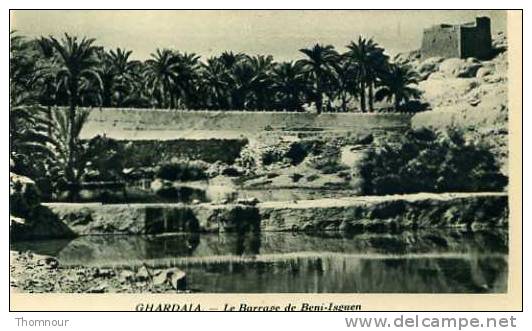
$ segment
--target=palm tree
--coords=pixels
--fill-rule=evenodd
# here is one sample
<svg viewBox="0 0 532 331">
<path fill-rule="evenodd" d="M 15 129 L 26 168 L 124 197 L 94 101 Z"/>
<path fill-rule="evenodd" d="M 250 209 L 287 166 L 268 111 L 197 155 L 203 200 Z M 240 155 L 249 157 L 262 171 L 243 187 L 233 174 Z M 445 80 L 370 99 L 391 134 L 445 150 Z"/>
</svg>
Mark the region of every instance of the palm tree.
<svg viewBox="0 0 532 331">
<path fill-rule="evenodd" d="M 255 79 L 252 92 L 254 97 L 251 107 L 256 110 L 263 110 L 271 108 L 267 103 L 272 99 L 272 85 L 273 83 L 271 75 L 274 64 L 273 56 L 269 55 L 266 56 L 262 55 L 248 57 L 248 61 L 255 72 Z"/>
<path fill-rule="evenodd" d="M 34 81 L 33 88 L 39 92 L 39 103 L 47 107 L 50 115 L 52 105 L 53 106 L 58 104 L 58 95 L 62 93 L 59 90 L 59 83 L 56 79 L 56 75 L 55 74 L 58 70 L 59 65 L 54 48 L 50 39 L 41 36 L 36 42 L 39 54 L 39 58 L 36 64 L 34 75 Z M 66 91 L 62 91 L 64 95 Z"/>
<path fill-rule="evenodd" d="M 376 100 L 380 101 L 385 99 L 389 101 L 393 101 L 394 109 L 398 111 L 402 102 L 406 102 L 412 99 L 417 99 L 421 96 L 421 92 L 412 85 L 417 85 L 419 80 L 417 73 L 408 66 L 402 66 L 394 64 L 390 64 L 387 73 L 383 74 L 380 79 L 380 87 L 375 94 Z"/>
<path fill-rule="evenodd" d="M 30 43 L 25 40 L 25 38 L 17 34 L 16 31 L 10 31 L 10 70 L 9 74 L 10 84 L 10 92 L 13 96 L 25 90 L 25 88 L 33 78 L 35 67 L 35 57 L 32 51 Z"/>
<path fill-rule="evenodd" d="M 299 62 L 284 62 L 275 66 L 272 73 L 273 87 L 276 94 L 276 99 L 278 102 L 281 109 L 288 111 L 300 111 L 302 108 L 302 96 L 307 93 L 309 83 L 305 75 L 302 62 L 298 61 Z"/>
<path fill-rule="evenodd" d="M 314 81 L 314 98 L 318 114 L 322 112 L 322 103 L 324 90 L 326 85 L 326 81 L 331 75 L 333 71 L 333 68 L 339 56 L 332 45 L 328 45 L 324 46 L 316 43 L 312 48 L 306 49 L 301 49 L 299 50 L 309 58 L 303 59 L 301 63 L 304 65 Z"/>
<path fill-rule="evenodd" d="M 135 61 L 128 60 L 132 53 L 132 51 L 124 50 L 120 48 L 107 52 L 102 52 L 100 59 L 101 66 L 99 70 L 103 84 L 102 97 L 102 105 L 108 107 L 114 105 L 121 106 L 125 98 L 132 93 L 134 77 L 133 76 L 133 69 L 135 65 Z"/>
<path fill-rule="evenodd" d="M 75 167 L 76 138 L 79 133 L 75 125 L 76 121 L 76 110 L 80 101 L 80 92 L 87 89 L 89 82 L 98 82 L 101 86 L 101 80 L 97 71 L 98 60 L 96 56 L 97 48 L 93 44 L 95 40 L 86 38 L 79 40 L 75 37 L 66 34 L 62 40 L 58 40 L 53 37 L 49 38 L 51 45 L 57 54 L 57 68 L 52 69 L 59 86 L 65 89 L 68 95 L 68 125 L 69 129 L 68 146 L 68 161 L 66 164 L 65 175 L 68 180 L 76 184 Z"/>
<path fill-rule="evenodd" d="M 175 52 L 176 64 L 173 70 L 176 75 L 173 82 L 173 95 L 175 95 L 175 107 L 180 105 L 188 109 L 192 109 L 197 104 L 198 92 L 199 69 L 200 67 L 199 56 L 194 53 L 185 53 Z"/>
<path fill-rule="evenodd" d="M 252 65 L 247 61 L 240 61 L 235 64 L 230 73 L 232 86 L 231 91 L 231 107 L 234 109 L 249 109 L 253 91 L 260 78 L 257 75 Z"/>
<path fill-rule="evenodd" d="M 146 61 L 145 65 L 144 77 L 146 81 L 145 85 L 151 96 L 157 99 L 159 107 L 172 108 L 173 98 L 172 89 L 177 77 L 175 70 L 177 64 L 177 60 L 174 53 L 168 49 L 157 49 L 155 53 L 151 54 L 152 58 Z"/>
<path fill-rule="evenodd" d="M 222 76 L 226 83 L 227 95 L 229 106 L 228 108 L 235 109 L 244 109 L 248 95 L 250 92 L 254 73 L 252 68 L 248 61 L 249 57 L 242 53 L 234 53 L 230 51 L 224 51 L 218 58 L 218 60 L 223 66 L 225 72 Z"/>
<path fill-rule="evenodd" d="M 61 178 L 64 177 L 68 179 L 67 186 L 71 200 L 77 200 L 80 188 L 79 184 L 85 168 L 87 164 L 86 154 L 80 141 L 79 136 L 84 125 L 87 122 L 90 111 L 89 109 L 79 109 L 75 114 L 74 120 L 68 116 L 62 108 L 54 108 L 51 113 L 52 125 L 52 130 L 49 136 L 50 140 L 53 144 L 54 148 L 54 165 L 59 169 L 66 169 L 57 173 Z M 72 155 L 76 156 L 72 161 Z M 72 169 L 70 174 L 68 169 Z"/>
<path fill-rule="evenodd" d="M 145 87 L 144 81 L 145 65 L 142 61 L 131 61 L 127 63 L 129 63 L 128 83 L 128 90 L 127 94 L 123 95 L 124 99 L 120 100 L 120 105 L 128 107 L 135 107 L 148 108 L 154 105 L 152 101 L 151 102 L 151 97 Z"/>
<path fill-rule="evenodd" d="M 219 58 L 211 57 L 206 62 L 201 64 L 201 86 L 205 96 L 207 108 L 220 109 L 226 109 L 229 107 L 228 98 L 228 91 L 227 91 L 229 84 L 227 77 L 227 73 L 225 66 Z"/>
<path fill-rule="evenodd" d="M 26 103 L 25 100 L 12 99 L 10 102 L 10 116 L 9 127 L 10 149 L 10 158 L 14 161 L 16 172 L 19 174 L 29 176 L 36 179 L 35 168 L 43 168 L 43 164 L 53 160 L 54 154 L 51 143 L 53 143 L 49 136 L 48 131 L 50 126 L 47 117 L 47 109 L 35 103 L 31 104 Z M 45 171 L 41 171 L 41 177 Z"/>
<path fill-rule="evenodd" d="M 243 53 L 239 53 L 235 54 L 233 52 L 229 51 L 225 51 L 219 56 L 219 60 L 229 72 L 236 64 L 246 57 Z"/>
<path fill-rule="evenodd" d="M 347 107 L 348 103 L 352 98 L 356 99 L 359 93 L 359 86 L 357 78 L 357 71 L 355 66 L 353 66 L 346 54 L 343 54 L 338 64 L 334 66 L 335 74 L 335 82 L 334 91 L 340 100 L 340 109 L 344 112 L 348 111 Z"/>
<path fill-rule="evenodd" d="M 369 111 L 373 111 L 373 89 L 379 72 L 381 72 L 385 66 L 389 58 L 384 54 L 384 49 L 378 46 L 371 38 L 367 39 L 360 36 L 357 42 L 352 42 L 346 47 L 350 50 L 345 54 L 348 56 L 357 72 L 357 76 L 360 86 L 359 90 L 360 94 L 360 101 L 362 113 L 366 111 L 366 86 L 368 89 L 368 95 Z"/>
</svg>

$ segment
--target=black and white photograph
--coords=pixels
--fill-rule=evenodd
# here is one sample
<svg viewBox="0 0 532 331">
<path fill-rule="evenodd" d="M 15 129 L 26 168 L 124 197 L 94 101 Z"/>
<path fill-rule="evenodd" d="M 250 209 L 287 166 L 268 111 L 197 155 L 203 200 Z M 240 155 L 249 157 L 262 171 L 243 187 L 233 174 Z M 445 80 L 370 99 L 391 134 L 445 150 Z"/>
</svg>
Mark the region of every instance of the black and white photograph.
<svg viewBox="0 0 532 331">
<path fill-rule="evenodd" d="M 521 176 L 514 180 L 520 165 L 511 162 L 522 150 L 509 148 L 512 135 L 522 124 L 509 125 L 512 111 L 520 116 L 521 108 L 512 109 L 509 95 L 510 85 L 510 12 L 505 10 L 10 10 L 9 45 L 9 286 L 12 299 L 18 294 L 78 294 L 83 297 L 101 294 L 173 294 L 173 298 L 201 294 L 442 294 L 509 295 L 511 279 L 520 280 L 521 266 L 511 267 L 512 248 L 521 253 L 521 218 L 510 220 L 512 197 L 520 201 Z M 437 297 L 419 305 L 437 304 Z M 332 304 L 315 310 L 335 310 Z"/>
</svg>

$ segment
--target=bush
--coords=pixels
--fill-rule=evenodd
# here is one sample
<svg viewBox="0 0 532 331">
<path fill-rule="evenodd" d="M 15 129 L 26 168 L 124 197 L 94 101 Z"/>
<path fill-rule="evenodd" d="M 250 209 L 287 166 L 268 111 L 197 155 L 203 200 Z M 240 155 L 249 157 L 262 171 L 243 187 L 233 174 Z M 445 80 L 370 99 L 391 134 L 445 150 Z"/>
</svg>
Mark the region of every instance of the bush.
<svg viewBox="0 0 532 331">
<path fill-rule="evenodd" d="M 85 159 L 89 160 L 86 167 L 84 177 L 84 181 L 116 181 L 122 179 L 125 159 L 125 152 L 123 146 L 117 141 L 113 139 L 100 136 L 97 136 L 86 142 Z"/>
<path fill-rule="evenodd" d="M 303 141 L 297 142 L 278 141 L 277 143 L 266 145 L 253 146 L 249 145 L 243 149 L 237 162 L 239 166 L 249 169 L 276 164 L 284 164 L 297 165 L 301 163 L 309 153 L 311 145 Z"/>
<path fill-rule="evenodd" d="M 207 168 L 207 164 L 201 161 L 179 160 L 163 164 L 158 167 L 158 169 L 156 173 L 156 177 L 166 180 L 173 181 L 189 181 L 207 179 L 208 177 L 206 172 Z"/>
<path fill-rule="evenodd" d="M 393 194 L 423 192 L 457 192 L 496 191 L 503 190 L 507 183 L 507 177 L 501 174 L 494 157 L 487 146 L 467 142 L 460 131 L 456 129 L 451 129 L 446 132 L 436 132 L 426 129 L 408 131 L 398 143 L 381 142 L 376 144 L 375 148 L 369 151 L 362 163 L 360 173 L 364 182 L 363 187 L 364 194 Z"/>
<path fill-rule="evenodd" d="M 309 159 L 309 166 L 320 171 L 321 173 L 326 174 L 333 174 L 348 168 L 340 163 L 340 157 L 341 153 L 340 149 L 339 142 L 330 141 L 329 144 L 319 145 L 314 145 L 314 149 L 312 151 L 312 155 Z"/>
</svg>

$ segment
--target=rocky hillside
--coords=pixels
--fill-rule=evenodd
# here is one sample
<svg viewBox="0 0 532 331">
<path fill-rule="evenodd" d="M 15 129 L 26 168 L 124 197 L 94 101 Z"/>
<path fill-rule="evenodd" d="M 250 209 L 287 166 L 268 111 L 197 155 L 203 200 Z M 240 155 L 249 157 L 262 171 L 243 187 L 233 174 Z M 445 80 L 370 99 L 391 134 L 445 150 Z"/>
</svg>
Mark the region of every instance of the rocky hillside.
<svg viewBox="0 0 532 331">
<path fill-rule="evenodd" d="M 431 111 L 420 113 L 413 117 L 412 122 L 413 127 L 429 127 L 440 129 L 452 126 L 464 129 L 466 136 L 476 143 L 487 143 L 500 161 L 501 169 L 504 174 L 508 173 L 507 163 L 508 155 L 508 63 L 506 50 L 507 46 L 506 36 L 502 33 L 498 33 L 493 38 L 494 57 L 486 61 L 480 61 L 474 58 L 463 59 L 434 57 L 422 59 L 418 51 L 398 55 L 394 61 L 403 64 L 409 64 L 418 71 L 422 80 L 418 86 L 423 92 L 423 101 L 428 103 Z"/>
</svg>

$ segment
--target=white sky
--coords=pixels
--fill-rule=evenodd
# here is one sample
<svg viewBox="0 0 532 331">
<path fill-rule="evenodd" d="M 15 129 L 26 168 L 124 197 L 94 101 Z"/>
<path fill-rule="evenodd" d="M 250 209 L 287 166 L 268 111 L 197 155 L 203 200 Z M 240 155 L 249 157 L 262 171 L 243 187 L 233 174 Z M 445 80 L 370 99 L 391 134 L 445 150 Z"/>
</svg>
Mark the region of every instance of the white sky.
<svg viewBox="0 0 532 331">
<path fill-rule="evenodd" d="M 11 28 L 31 37 L 45 35 L 61 35 L 65 32 L 76 35 L 96 38 L 98 44 L 110 48 L 120 47 L 133 50 L 133 58 L 145 59 L 157 48 L 173 48 L 205 56 L 216 55 L 226 50 L 251 54 L 273 54 L 277 60 L 297 59 L 301 57 L 298 49 L 310 46 L 317 42 L 334 45 L 338 50 L 343 51 L 346 44 L 355 39 L 361 34 L 375 39 L 380 44 L 391 54 L 415 49 L 420 46 L 423 27 L 441 23 L 461 23 L 475 20 L 475 16 L 488 15 L 492 20 L 492 33 L 506 29 L 506 13 L 502 11 L 468 11 L 464 10 L 448 11 L 111 11 L 85 10 L 63 11 L 59 10 L 35 11 L 19 11 L 11 11 Z"/>
</svg>

